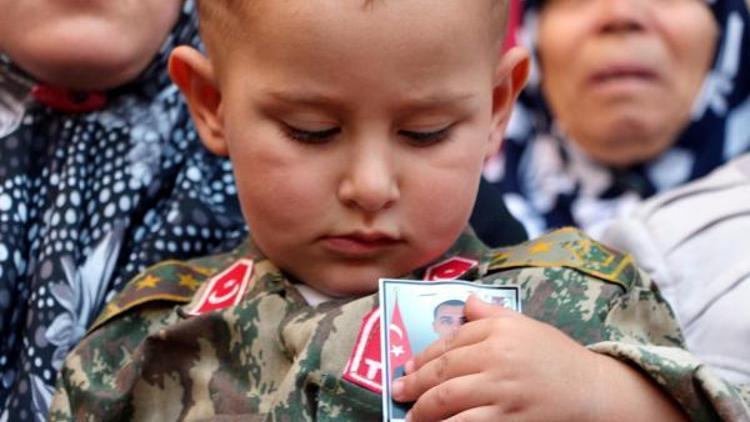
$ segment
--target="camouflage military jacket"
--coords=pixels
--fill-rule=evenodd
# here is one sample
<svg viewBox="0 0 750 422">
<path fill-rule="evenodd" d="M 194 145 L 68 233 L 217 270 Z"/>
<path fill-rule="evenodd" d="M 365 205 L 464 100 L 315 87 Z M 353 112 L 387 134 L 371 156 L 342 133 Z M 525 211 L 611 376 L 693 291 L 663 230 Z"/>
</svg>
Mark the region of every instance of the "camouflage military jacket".
<svg viewBox="0 0 750 422">
<path fill-rule="evenodd" d="M 311 307 L 284 273 L 256 252 L 249 242 L 231 253 L 184 262 L 162 262 L 135 279 L 108 307 L 79 346 L 66 359 L 50 414 L 52 420 L 194 420 L 238 418 L 260 420 L 380 420 L 382 397 L 343 378 L 364 317 L 378 306 L 377 295 L 350 299 L 335 299 Z M 487 284 L 520 285 L 524 314 L 553 325 L 593 350 L 635 364 L 670 394 L 694 420 L 740 420 L 748 417 L 748 409 L 738 389 L 721 381 L 683 350 L 681 336 L 669 307 L 627 256 L 611 251 L 574 230 L 564 229 L 517 246 L 490 251 L 471 235 L 465 233 L 438 263 L 406 276 L 413 279 L 442 269 L 439 264 L 456 255 L 476 264 L 450 268 L 451 276 Z M 219 287 L 214 281 L 232 279 L 230 283 Z"/>
</svg>

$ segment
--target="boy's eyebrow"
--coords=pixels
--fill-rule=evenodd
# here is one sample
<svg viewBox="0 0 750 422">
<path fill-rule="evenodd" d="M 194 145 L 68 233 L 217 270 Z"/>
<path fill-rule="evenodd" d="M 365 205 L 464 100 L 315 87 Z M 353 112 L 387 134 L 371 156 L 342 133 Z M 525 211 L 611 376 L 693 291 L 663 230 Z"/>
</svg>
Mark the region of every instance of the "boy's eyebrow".
<svg viewBox="0 0 750 422">
<path fill-rule="evenodd" d="M 322 106 L 336 107 L 338 105 L 342 105 L 341 101 L 332 96 L 320 94 L 309 94 L 307 93 L 303 94 L 284 91 L 268 91 L 264 94 L 272 100 L 283 103 L 299 105 Z"/>
<path fill-rule="evenodd" d="M 403 108 L 423 110 L 424 109 L 433 109 L 471 101 L 477 97 L 477 93 L 467 92 L 447 92 L 447 93 L 424 95 L 426 96 L 414 96 L 410 98 L 406 98 L 401 102 Z M 291 92 L 274 90 L 266 92 L 266 96 L 275 101 L 289 104 L 313 106 L 327 108 L 346 108 L 344 101 L 336 97 L 323 94 L 319 94 L 295 93 Z"/>
<path fill-rule="evenodd" d="M 414 110 L 427 110 L 469 102 L 477 97 L 476 93 L 466 92 L 446 92 L 448 93 L 434 94 L 423 96 L 415 96 L 402 101 L 407 108 Z"/>
</svg>

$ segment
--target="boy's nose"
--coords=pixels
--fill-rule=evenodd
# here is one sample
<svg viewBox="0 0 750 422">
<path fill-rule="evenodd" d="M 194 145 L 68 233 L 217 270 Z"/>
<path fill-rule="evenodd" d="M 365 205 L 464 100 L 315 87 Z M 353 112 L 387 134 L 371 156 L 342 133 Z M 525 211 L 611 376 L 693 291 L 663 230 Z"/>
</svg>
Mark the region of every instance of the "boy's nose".
<svg viewBox="0 0 750 422">
<path fill-rule="evenodd" d="M 371 213 L 389 208 L 400 196 L 397 178 L 394 173 L 393 164 L 388 158 L 389 152 L 384 148 L 369 148 L 358 151 L 350 157 L 350 162 L 346 164 L 346 172 L 340 184 L 338 194 L 341 201 L 348 206 L 357 208 L 367 213 Z"/>
</svg>

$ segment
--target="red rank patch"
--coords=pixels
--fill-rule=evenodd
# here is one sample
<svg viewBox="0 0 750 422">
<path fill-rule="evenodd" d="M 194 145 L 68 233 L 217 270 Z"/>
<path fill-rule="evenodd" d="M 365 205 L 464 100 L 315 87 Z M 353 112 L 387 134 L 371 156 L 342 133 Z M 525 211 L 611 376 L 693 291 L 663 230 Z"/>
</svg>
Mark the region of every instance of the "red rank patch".
<svg viewBox="0 0 750 422">
<path fill-rule="evenodd" d="M 378 394 L 382 393 L 382 375 L 380 325 L 380 308 L 376 308 L 365 316 L 356 341 L 354 349 L 345 368 L 343 378 L 348 381 L 372 391 Z"/>
<path fill-rule="evenodd" d="M 253 260 L 241 259 L 224 271 L 210 279 L 196 304 L 186 311 L 188 314 L 197 316 L 212 311 L 224 309 L 236 305 L 241 301 L 249 283 L 250 278 L 253 272 Z"/>
<path fill-rule="evenodd" d="M 460 277 L 478 264 L 478 261 L 461 257 L 453 257 L 427 268 L 424 278 L 427 281 L 443 281 L 454 280 Z"/>
</svg>

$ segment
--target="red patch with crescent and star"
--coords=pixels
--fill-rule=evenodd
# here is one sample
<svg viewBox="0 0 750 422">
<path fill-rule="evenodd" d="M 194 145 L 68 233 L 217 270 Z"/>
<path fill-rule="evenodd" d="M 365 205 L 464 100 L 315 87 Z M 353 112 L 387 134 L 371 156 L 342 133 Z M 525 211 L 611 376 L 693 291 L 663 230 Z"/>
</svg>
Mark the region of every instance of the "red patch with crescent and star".
<svg viewBox="0 0 750 422">
<path fill-rule="evenodd" d="M 219 274 L 209 279 L 198 300 L 186 310 L 187 314 L 195 316 L 237 305 L 242 299 L 249 283 L 253 272 L 253 261 L 248 259 L 241 259 Z"/>
<path fill-rule="evenodd" d="M 455 256 L 429 267 L 425 273 L 424 279 L 427 281 L 445 281 L 454 280 L 460 277 L 478 264 L 478 261 L 471 259 Z"/>
<path fill-rule="evenodd" d="M 358 334 L 354 349 L 345 368 L 343 378 L 348 381 L 379 394 L 382 392 L 382 372 L 380 334 L 380 308 L 375 308 L 363 318 L 363 322 Z"/>
</svg>

